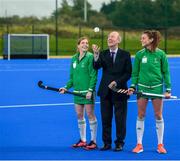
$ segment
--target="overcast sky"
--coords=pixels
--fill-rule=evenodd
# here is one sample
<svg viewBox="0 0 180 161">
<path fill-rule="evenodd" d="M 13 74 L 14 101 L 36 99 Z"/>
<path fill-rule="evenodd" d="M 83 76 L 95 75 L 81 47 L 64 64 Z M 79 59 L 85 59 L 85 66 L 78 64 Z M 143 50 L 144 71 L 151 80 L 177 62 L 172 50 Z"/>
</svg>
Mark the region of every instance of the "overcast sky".
<svg viewBox="0 0 180 161">
<path fill-rule="evenodd" d="M 55 8 L 55 1 L 57 0 L 0 0 L 0 17 L 10 16 L 15 15 L 24 16 L 28 16 L 32 15 L 40 17 L 49 16 Z M 93 9 L 99 10 L 103 2 L 107 3 L 111 1 L 109 0 L 88 0 L 88 1 L 92 6 Z M 58 0 L 58 5 L 60 5 L 62 0 Z M 68 2 L 71 2 L 71 0 L 68 0 Z"/>
</svg>

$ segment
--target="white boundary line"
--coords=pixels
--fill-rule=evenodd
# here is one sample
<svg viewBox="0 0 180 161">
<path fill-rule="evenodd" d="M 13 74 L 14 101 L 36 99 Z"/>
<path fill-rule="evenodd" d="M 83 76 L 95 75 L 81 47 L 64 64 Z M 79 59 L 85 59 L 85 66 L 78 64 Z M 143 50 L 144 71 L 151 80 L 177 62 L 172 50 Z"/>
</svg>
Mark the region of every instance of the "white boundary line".
<svg viewBox="0 0 180 161">
<path fill-rule="evenodd" d="M 72 58 L 73 55 L 69 55 L 65 56 L 67 55 L 61 56 L 49 55 L 49 59 L 61 59 L 68 58 Z M 167 55 L 168 58 L 180 58 L 180 54 L 173 54 L 171 55 Z M 131 58 L 134 58 L 135 56 L 136 55 L 131 55 Z M 3 59 L 3 56 L 0 56 L 0 59 Z M 22 60 L 23 60 L 23 59 L 22 58 Z"/>
<path fill-rule="evenodd" d="M 94 160 L 81 159 L 77 160 L 68 160 L 70 159 L 66 160 L 68 159 L 61 160 L 57 159 L 59 160 L 45 160 L 48 161 L 65 161 L 63 160 L 68 161 L 81 161 L 82 160 L 83 161 L 161 161 L 159 160 L 164 161 L 180 161 L 180 160 L 172 160 L 164 158 L 166 159 L 162 160 L 164 159 L 156 160 L 146 159 L 142 160 L 136 159 L 138 160 L 132 160 L 128 159 L 128 160 L 127 159 L 119 160 L 120 159 L 116 160 L 118 159 L 110 160 L 106 160 L 102 159 L 96 160 L 98 159 Z M 45 161 L 43 160 L 27 160 L 30 161 Z M 12 160 L 15 161 L 28 161 L 26 160 Z M 11 160 L 0 160 L 3 161 L 13 161 Z"/>
<path fill-rule="evenodd" d="M 0 108 L 15 108 L 30 107 L 35 107 L 50 106 L 63 106 L 74 105 L 74 103 L 56 103 L 54 104 L 33 104 L 19 105 L 6 105 L 0 106 Z M 165 102 L 174 101 L 180 101 L 180 99 L 168 99 L 164 100 Z M 136 100 L 132 100 L 128 101 L 130 103 L 134 103 L 138 101 Z M 95 104 L 100 104 L 100 102 L 95 102 Z"/>
<path fill-rule="evenodd" d="M 72 105 L 75 103 L 57 103 L 55 104 L 33 104 L 19 105 L 10 105 L 0 106 L 0 108 L 12 108 L 25 107 L 36 107 L 49 106 L 63 106 Z"/>
<path fill-rule="evenodd" d="M 180 161 L 180 160 L 173 160 L 164 158 L 166 159 L 162 160 L 164 159 L 156 160 L 146 159 L 142 160 L 136 159 L 138 160 L 132 160 L 128 159 L 128 160 L 127 159 L 119 160 L 120 159 L 116 160 L 118 159 L 110 160 L 106 160 L 102 159 L 96 160 L 98 159 L 94 160 L 81 159 L 77 160 L 68 160 L 70 159 L 66 160 L 68 159 L 61 160 L 57 159 L 59 160 L 45 160 L 48 161 L 65 161 L 63 160 L 68 161 L 81 161 L 82 160 L 83 161 L 161 161 L 159 160 L 164 161 Z M 45 161 L 43 160 L 27 160 L 30 161 Z M 15 161 L 28 161 L 26 160 L 12 160 Z M 13 161 L 11 160 L 0 160 L 3 161 Z"/>
</svg>

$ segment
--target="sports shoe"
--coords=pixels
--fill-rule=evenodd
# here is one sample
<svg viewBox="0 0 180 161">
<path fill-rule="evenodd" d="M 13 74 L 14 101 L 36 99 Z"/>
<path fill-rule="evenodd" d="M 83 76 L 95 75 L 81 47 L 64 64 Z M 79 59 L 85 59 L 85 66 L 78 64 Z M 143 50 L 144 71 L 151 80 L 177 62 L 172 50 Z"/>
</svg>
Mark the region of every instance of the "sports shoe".
<svg viewBox="0 0 180 161">
<path fill-rule="evenodd" d="M 88 144 L 87 143 L 81 140 L 79 140 L 79 141 L 71 146 L 74 148 L 84 147 Z"/>
<path fill-rule="evenodd" d="M 157 151 L 158 153 L 163 154 L 167 153 L 166 149 L 165 149 L 163 144 L 158 144 Z"/>
<path fill-rule="evenodd" d="M 137 144 L 135 148 L 134 148 L 132 152 L 136 153 L 140 153 L 143 152 L 143 148 L 142 144 Z"/>
<path fill-rule="evenodd" d="M 83 148 L 87 150 L 92 150 L 97 148 L 97 144 L 93 141 L 92 140 L 89 144 L 84 147 Z"/>
</svg>

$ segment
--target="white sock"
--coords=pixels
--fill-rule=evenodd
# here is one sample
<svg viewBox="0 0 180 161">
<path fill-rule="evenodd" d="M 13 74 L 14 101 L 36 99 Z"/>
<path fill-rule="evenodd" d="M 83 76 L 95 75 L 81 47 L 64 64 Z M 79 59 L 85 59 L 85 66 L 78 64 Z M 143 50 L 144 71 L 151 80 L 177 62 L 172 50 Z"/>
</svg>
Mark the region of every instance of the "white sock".
<svg viewBox="0 0 180 161">
<path fill-rule="evenodd" d="M 79 120 L 78 118 L 78 126 L 80 134 L 80 137 L 82 141 L 86 142 L 86 121 L 84 117 L 82 120 Z"/>
<path fill-rule="evenodd" d="M 142 118 L 142 119 L 138 117 L 137 119 L 136 126 L 137 142 L 138 144 L 142 144 L 142 140 L 144 132 L 144 118 Z"/>
<path fill-rule="evenodd" d="M 162 119 L 160 120 L 156 120 L 156 129 L 158 140 L 158 144 L 162 144 L 163 142 L 164 128 L 164 120 Z"/>
<path fill-rule="evenodd" d="M 91 141 L 94 141 L 96 143 L 97 129 L 97 124 L 98 126 L 97 121 L 96 119 L 92 121 L 91 120 L 89 121 L 90 125 L 91 137 Z"/>
</svg>

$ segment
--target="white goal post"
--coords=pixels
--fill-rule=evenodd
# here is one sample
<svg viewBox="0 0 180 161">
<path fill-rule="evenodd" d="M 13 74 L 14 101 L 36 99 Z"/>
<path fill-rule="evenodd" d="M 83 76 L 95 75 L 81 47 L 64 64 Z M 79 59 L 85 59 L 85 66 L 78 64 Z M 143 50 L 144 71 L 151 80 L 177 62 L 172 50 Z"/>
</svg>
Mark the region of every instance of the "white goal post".
<svg viewBox="0 0 180 161">
<path fill-rule="evenodd" d="M 4 56 L 9 60 L 12 58 L 45 58 L 49 59 L 49 35 L 47 34 L 7 34 L 4 39 L 5 44 L 4 51 Z"/>
</svg>

